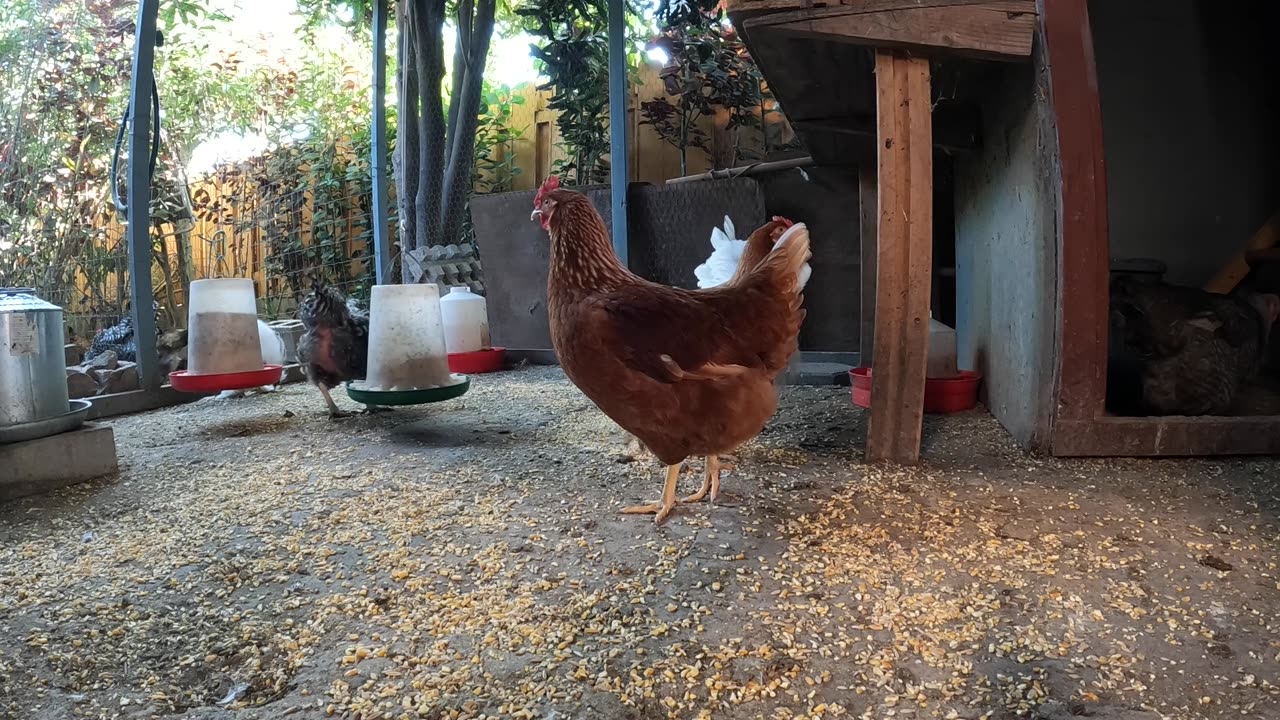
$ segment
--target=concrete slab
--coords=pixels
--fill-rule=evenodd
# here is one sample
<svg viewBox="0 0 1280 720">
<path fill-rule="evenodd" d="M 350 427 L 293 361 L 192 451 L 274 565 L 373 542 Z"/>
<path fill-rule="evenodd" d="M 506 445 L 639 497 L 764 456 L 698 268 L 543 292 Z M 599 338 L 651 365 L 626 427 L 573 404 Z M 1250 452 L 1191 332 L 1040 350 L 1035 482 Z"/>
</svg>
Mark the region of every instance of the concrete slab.
<svg viewBox="0 0 1280 720">
<path fill-rule="evenodd" d="M 826 362 L 799 362 L 793 364 L 783 375 L 783 383 L 787 385 L 828 386 L 846 386 L 850 384 L 849 371 L 854 367 L 842 363 Z"/>
<path fill-rule="evenodd" d="M 0 446 L 0 502 L 46 492 L 117 472 L 118 466 L 113 430 L 109 427 L 86 422 L 83 427 L 77 430 L 31 441 Z"/>
</svg>

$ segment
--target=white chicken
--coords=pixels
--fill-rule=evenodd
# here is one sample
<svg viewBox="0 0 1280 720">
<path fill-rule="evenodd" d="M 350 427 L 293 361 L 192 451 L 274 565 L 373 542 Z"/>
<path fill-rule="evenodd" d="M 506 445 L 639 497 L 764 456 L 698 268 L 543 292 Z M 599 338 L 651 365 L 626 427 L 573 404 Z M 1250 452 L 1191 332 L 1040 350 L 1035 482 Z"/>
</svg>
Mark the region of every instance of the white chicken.
<svg viewBox="0 0 1280 720">
<path fill-rule="evenodd" d="M 729 281 L 736 271 L 747 244 L 746 240 L 736 239 L 734 226 L 730 217 L 725 215 L 723 228 L 713 228 L 711 236 L 713 251 L 709 258 L 694 270 L 698 289 L 706 289 L 716 287 Z"/>
</svg>

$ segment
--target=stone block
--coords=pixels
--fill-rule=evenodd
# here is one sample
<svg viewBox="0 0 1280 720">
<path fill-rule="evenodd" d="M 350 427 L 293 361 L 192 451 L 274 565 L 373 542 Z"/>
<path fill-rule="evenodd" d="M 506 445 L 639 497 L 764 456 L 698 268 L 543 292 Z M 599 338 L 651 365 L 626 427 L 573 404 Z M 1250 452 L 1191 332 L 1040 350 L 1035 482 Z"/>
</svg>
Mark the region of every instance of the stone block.
<svg viewBox="0 0 1280 720">
<path fill-rule="evenodd" d="M 0 446 L 0 501 L 44 493 L 99 477 L 114 474 L 119 470 L 112 428 L 87 422 L 80 429 L 44 438 Z"/>
</svg>

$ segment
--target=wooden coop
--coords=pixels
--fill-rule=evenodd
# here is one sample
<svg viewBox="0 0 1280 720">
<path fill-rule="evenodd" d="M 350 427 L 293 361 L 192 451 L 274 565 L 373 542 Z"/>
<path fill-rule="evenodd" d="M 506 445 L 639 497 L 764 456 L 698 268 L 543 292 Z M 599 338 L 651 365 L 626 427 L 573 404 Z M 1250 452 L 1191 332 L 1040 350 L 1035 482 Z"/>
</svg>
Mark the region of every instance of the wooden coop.
<svg viewBox="0 0 1280 720">
<path fill-rule="evenodd" d="M 1206 0 L 1124 3 L 1105 0 L 727 0 L 729 14 L 786 113 L 819 164 L 861 164 L 863 342 L 875 371 L 867 459 L 917 462 L 920 450 L 929 311 L 936 308 L 944 274 L 952 273 L 960 366 L 983 374 L 983 402 L 1023 447 L 1062 456 L 1251 454 L 1280 452 L 1280 416 L 1115 416 L 1107 411 L 1109 284 L 1113 260 L 1142 257 L 1166 269 L 1170 282 L 1228 292 L 1251 274 L 1246 259 L 1265 256 L 1280 237 L 1276 65 L 1267 40 L 1280 9 L 1259 1 L 1225 9 Z"/>
</svg>

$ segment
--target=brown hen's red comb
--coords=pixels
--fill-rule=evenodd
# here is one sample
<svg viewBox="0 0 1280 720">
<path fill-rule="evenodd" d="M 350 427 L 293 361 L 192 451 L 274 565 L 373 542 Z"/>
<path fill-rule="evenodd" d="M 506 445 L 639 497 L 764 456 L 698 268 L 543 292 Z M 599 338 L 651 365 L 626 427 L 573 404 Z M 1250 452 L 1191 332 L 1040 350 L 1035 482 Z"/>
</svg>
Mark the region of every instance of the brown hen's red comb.
<svg viewBox="0 0 1280 720">
<path fill-rule="evenodd" d="M 786 218 L 779 216 L 773 216 L 772 220 L 775 222 L 781 222 L 784 228 L 789 228 L 793 226 L 794 222 Z"/>
<path fill-rule="evenodd" d="M 554 175 L 549 175 L 539 189 L 535 196 L 534 203 L 536 207 L 541 201 L 544 194 L 555 190 L 560 187 L 560 182 L 558 177 Z"/>
</svg>

